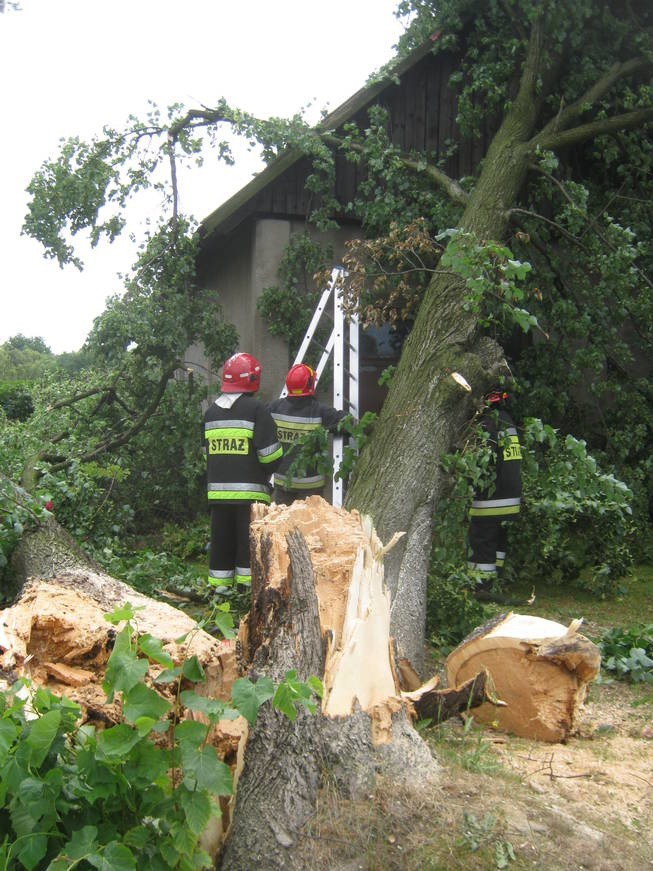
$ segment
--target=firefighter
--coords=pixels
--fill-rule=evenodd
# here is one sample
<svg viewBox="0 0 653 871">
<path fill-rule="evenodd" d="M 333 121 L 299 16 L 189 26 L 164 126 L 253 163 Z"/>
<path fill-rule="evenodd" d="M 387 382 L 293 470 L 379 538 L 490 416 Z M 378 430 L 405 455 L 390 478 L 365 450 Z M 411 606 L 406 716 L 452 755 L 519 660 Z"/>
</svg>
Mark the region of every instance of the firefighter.
<svg viewBox="0 0 653 871">
<path fill-rule="evenodd" d="M 209 584 L 220 587 L 251 583 L 249 538 L 250 508 L 253 502 L 270 503 L 270 476 L 282 460 L 283 452 L 277 438 L 275 424 L 264 404 L 252 396 L 260 387 L 261 367 L 257 359 L 247 353 L 237 353 L 224 362 L 220 394 L 204 414 L 204 441 L 207 464 L 207 484 L 209 505 L 211 510 L 211 538 L 209 552 Z"/>
<path fill-rule="evenodd" d="M 303 362 L 291 366 L 286 377 L 287 396 L 274 401 L 268 406 L 277 427 L 277 436 L 284 452 L 282 461 L 274 476 L 273 501 L 282 504 L 290 504 L 297 499 L 303 499 L 310 495 L 322 495 L 326 482 L 324 474 L 314 466 L 301 470 L 290 468 L 297 455 L 296 444 L 302 437 L 321 426 L 331 432 L 345 416 L 345 412 L 320 403 L 315 396 L 316 384 L 316 372 Z"/>
<path fill-rule="evenodd" d="M 519 513 L 521 501 L 521 449 L 516 427 L 506 407 L 509 397 L 503 389 L 493 389 L 486 397 L 480 424 L 488 435 L 488 442 L 494 453 L 495 471 L 493 484 L 485 491 L 477 491 L 474 495 L 469 514 L 469 566 L 477 573 L 479 598 L 490 591 L 499 570 L 503 567 L 506 556 L 507 531 L 506 522 L 515 519 Z"/>
</svg>

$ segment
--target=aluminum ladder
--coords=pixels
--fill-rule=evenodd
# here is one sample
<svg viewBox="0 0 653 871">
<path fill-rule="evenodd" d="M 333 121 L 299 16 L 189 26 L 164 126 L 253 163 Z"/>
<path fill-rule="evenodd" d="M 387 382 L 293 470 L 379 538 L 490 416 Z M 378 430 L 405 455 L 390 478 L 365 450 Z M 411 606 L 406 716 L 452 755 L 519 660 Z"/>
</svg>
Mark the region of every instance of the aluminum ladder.
<svg viewBox="0 0 653 871">
<path fill-rule="evenodd" d="M 333 327 L 316 369 L 316 382 L 318 383 L 330 356 L 333 352 L 333 407 L 339 410 L 347 410 L 354 418 L 359 419 L 359 324 L 357 316 L 353 315 L 346 321 L 340 298 L 336 288 L 344 273 L 343 267 L 333 267 L 329 284 L 323 291 L 296 356 L 293 364 L 302 363 L 332 297 Z M 343 459 L 344 439 L 342 435 L 334 434 L 332 447 L 333 463 L 332 504 L 341 508 L 343 501 L 343 481 L 335 478 Z M 287 396 L 287 390 L 284 385 L 280 397 Z"/>
</svg>

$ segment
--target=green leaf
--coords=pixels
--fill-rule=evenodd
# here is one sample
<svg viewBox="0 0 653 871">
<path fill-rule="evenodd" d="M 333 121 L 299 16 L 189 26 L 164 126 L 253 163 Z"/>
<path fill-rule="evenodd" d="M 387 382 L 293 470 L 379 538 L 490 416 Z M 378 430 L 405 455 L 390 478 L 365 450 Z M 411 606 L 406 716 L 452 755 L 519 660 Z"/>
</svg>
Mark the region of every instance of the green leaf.
<svg viewBox="0 0 653 871">
<path fill-rule="evenodd" d="M 198 750 L 183 743 L 180 747 L 183 773 L 183 782 L 190 789 L 204 789 L 214 795 L 230 795 L 234 792 L 231 772 L 228 766 L 217 757 L 215 749 L 211 746 L 206 746 Z"/>
<path fill-rule="evenodd" d="M 321 680 L 315 676 L 310 676 L 307 681 L 307 684 L 311 689 L 319 698 L 323 698 L 324 691 L 323 684 Z"/>
<path fill-rule="evenodd" d="M 163 670 L 155 679 L 155 682 L 163 684 L 170 683 L 177 681 L 182 672 L 181 666 L 176 666 L 178 667 Z"/>
<path fill-rule="evenodd" d="M 47 835 L 39 833 L 31 833 L 29 836 L 19 841 L 20 846 L 17 852 L 17 856 L 24 867 L 30 871 L 36 867 L 46 854 L 47 846 Z"/>
<path fill-rule="evenodd" d="M 131 631 L 129 627 L 125 627 L 116 638 L 115 644 L 107 665 L 103 688 L 110 702 L 115 692 L 128 692 L 137 684 L 141 682 L 148 670 L 148 662 L 144 659 L 138 659 L 131 645 Z"/>
<path fill-rule="evenodd" d="M 176 740 L 180 743 L 185 742 L 190 746 L 199 747 L 205 742 L 208 732 L 208 725 L 194 720 L 186 720 L 176 726 L 175 731 Z"/>
<path fill-rule="evenodd" d="M 9 719 L 2 719 L 0 722 L 0 764 L 5 760 L 8 753 L 20 732 L 20 728 L 16 723 Z"/>
<path fill-rule="evenodd" d="M 32 722 L 26 740 L 26 744 L 30 750 L 30 765 L 37 768 L 42 764 L 48 754 L 53 742 L 57 735 L 61 721 L 61 715 L 59 711 L 52 710 Z"/>
<path fill-rule="evenodd" d="M 273 706 L 286 716 L 293 722 L 296 718 L 296 710 L 292 701 L 296 696 L 285 682 L 278 686 L 273 699 Z"/>
<path fill-rule="evenodd" d="M 184 661 L 182 670 L 184 677 L 196 683 L 202 682 L 206 680 L 206 676 L 197 656 L 193 656 Z"/>
<path fill-rule="evenodd" d="M 170 668 L 174 667 L 174 661 L 168 652 L 163 650 L 163 644 L 161 640 L 148 634 L 140 635 L 138 643 L 140 651 L 151 660 L 159 664 Z"/>
<path fill-rule="evenodd" d="M 126 756 L 141 739 L 136 731 L 125 724 L 121 723 L 99 733 L 97 743 L 99 752 L 107 757 L 111 757 Z"/>
<path fill-rule="evenodd" d="M 232 687 L 231 700 L 235 708 L 253 725 L 255 721 L 259 707 L 274 695 L 274 687 L 272 681 L 265 677 L 259 679 L 255 684 L 245 677 L 235 681 Z"/>
<path fill-rule="evenodd" d="M 183 691 L 180 696 L 181 701 L 187 708 L 204 714 L 214 722 L 218 719 L 224 717 L 228 709 L 224 702 L 218 699 L 212 699 L 198 694 L 193 691 Z"/>
<path fill-rule="evenodd" d="M 70 860 L 80 860 L 97 848 L 97 828 L 91 825 L 87 825 L 82 828 L 74 832 L 72 836 L 60 853 L 59 857 L 66 858 Z"/>
<path fill-rule="evenodd" d="M 149 829 L 142 825 L 137 825 L 125 832 L 123 839 L 123 843 L 141 853 L 150 838 Z"/>
<path fill-rule="evenodd" d="M 206 827 L 212 815 L 216 810 L 216 806 L 211 801 L 207 793 L 198 791 L 191 791 L 182 785 L 178 792 L 181 805 L 184 812 L 187 825 L 190 830 L 195 836 L 199 836 Z"/>
<path fill-rule="evenodd" d="M 145 606 L 141 606 L 133 607 L 128 601 L 121 606 L 117 607 L 113 612 L 104 615 L 104 619 L 114 625 L 124 621 L 129 621 L 133 619 L 137 611 L 143 610 Z"/>
<path fill-rule="evenodd" d="M 157 722 L 171 710 L 171 704 L 152 689 L 144 684 L 139 683 L 124 696 L 123 711 L 125 718 L 128 722 L 135 723 L 138 718 L 151 718 L 153 722 Z"/>
<path fill-rule="evenodd" d="M 123 844 L 121 844 L 116 841 L 112 841 L 106 846 L 101 854 L 97 853 L 88 856 L 87 860 L 92 866 L 100 871 L 135 871 L 137 868 L 136 860 L 132 852 Z"/>
<path fill-rule="evenodd" d="M 233 616 L 229 613 L 216 613 L 214 616 L 213 621 L 215 625 L 226 639 L 231 639 L 235 637 L 234 624 Z"/>
</svg>

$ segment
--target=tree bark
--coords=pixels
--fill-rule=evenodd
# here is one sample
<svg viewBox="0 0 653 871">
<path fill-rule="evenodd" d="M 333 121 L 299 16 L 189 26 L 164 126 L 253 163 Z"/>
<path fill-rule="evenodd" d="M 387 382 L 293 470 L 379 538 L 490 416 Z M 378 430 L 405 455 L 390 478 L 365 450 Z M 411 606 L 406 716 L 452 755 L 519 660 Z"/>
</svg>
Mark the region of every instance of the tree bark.
<svg viewBox="0 0 653 871">
<path fill-rule="evenodd" d="M 414 786 L 434 782 L 440 767 L 410 723 L 410 706 L 401 698 L 389 635 L 389 604 L 382 580 L 383 551 L 371 528 L 356 515 L 332 507 L 317 496 L 304 501 L 257 511 L 252 524 L 252 610 L 240 636 L 242 657 L 252 679 L 265 674 L 278 684 L 291 668 L 303 682 L 313 675 L 323 678 L 324 688 L 321 710 L 312 715 L 302 709 L 293 723 L 267 703 L 261 710 L 247 741 L 244 767 L 239 777 L 233 821 L 220 867 L 231 870 L 304 868 L 310 845 L 301 830 L 314 813 L 319 791 L 326 779 L 348 797 L 368 796 L 378 777 Z M 362 654 L 367 667 L 362 669 L 357 655 Z"/>
<path fill-rule="evenodd" d="M 405 537 L 386 562 L 386 579 L 393 598 L 392 629 L 400 652 L 423 674 L 427 575 L 434 509 L 443 495 L 443 477 L 439 466 L 441 455 L 452 452 L 473 415 L 475 404 L 491 385 L 494 375 L 505 365 L 503 348 L 482 334 L 475 314 L 466 305 L 467 290 L 460 275 L 439 273 L 431 280 L 404 348 L 387 397 L 371 438 L 362 452 L 345 504 L 371 516 L 381 539 L 389 539 L 396 531 L 405 531 Z M 507 231 L 509 210 L 514 205 L 527 174 L 531 151 L 528 143 L 535 126 L 540 99 L 535 97 L 542 38 L 535 25 L 518 95 L 491 142 L 475 186 L 457 228 L 480 241 L 503 240 Z M 461 373 L 472 387 L 471 396 L 448 377 L 453 370 Z"/>
</svg>

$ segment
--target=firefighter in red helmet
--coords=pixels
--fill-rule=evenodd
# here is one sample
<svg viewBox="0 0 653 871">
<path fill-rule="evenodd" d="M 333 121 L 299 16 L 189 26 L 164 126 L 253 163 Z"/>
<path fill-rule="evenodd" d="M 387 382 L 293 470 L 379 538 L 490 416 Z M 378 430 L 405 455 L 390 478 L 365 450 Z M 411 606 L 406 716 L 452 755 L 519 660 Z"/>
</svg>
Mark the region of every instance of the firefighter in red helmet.
<svg viewBox="0 0 653 871">
<path fill-rule="evenodd" d="M 234 583 L 247 584 L 251 582 L 249 539 L 250 509 L 253 502 L 270 503 L 269 478 L 281 461 L 283 452 L 277 439 L 275 423 L 264 404 L 252 396 L 260 387 L 261 367 L 257 359 L 247 353 L 237 353 L 224 362 L 220 394 L 204 414 L 204 440 L 207 465 L 207 487 L 211 518 L 211 536 L 209 558 L 209 583 L 219 587 L 228 587 Z"/>
<path fill-rule="evenodd" d="M 469 565 L 478 575 L 478 597 L 488 596 L 506 557 L 507 531 L 506 522 L 515 519 L 520 511 L 522 490 L 521 483 L 521 449 L 518 434 L 513 420 L 506 407 L 509 399 L 508 393 L 499 387 L 486 394 L 480 424 L 487 434 L 488 442 L 494 453 L 494 480 L 491 488 L 475 492 L 469 513 Z"/>
<path fill-rule="evenodd" d="M 285 505 L 314 494 L 322 495 L 326 482 L 324 474 L 314 467 L 298 471 L 291 468 L 297 453 L 295 449 L 297 443 L 302 437 L 321 426 L 331 432 L 345 416 L 345 412 L 320 403 L 315 396 L 317 377 L 312 367 L 304 363 L 292 365 L 286 376 L 287 395 L 270 403 L 268 407 L 276 424 L 278 441 L 282 444 L 284 453 L 282 461 L 274 475 L 273 501 Z"/>
</svg>

